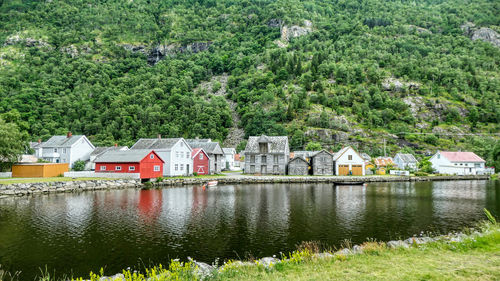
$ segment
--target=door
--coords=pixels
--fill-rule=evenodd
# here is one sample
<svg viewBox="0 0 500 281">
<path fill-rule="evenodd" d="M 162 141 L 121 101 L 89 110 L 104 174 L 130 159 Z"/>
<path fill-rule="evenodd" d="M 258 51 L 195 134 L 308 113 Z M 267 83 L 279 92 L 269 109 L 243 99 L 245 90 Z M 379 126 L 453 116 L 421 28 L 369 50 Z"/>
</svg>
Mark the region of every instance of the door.
<svg viewBox="0 0 500 281">
<path fill-rule="evenodd" d="M 261 174 L 266 174 L 267 172 L 267 166 L 266 165 L 262 165 L 261 168 Z"/>
<path fill-rule="evenodd" d="M 363 165 L 352 165 L 352 175 L 358 176 L 362 176 L 363 175 L 362 166 Z"/>
<path fill-rule="evenodd" d="M 186 175 L 189 176 L 190 174 L 190 173 L 189 170 L 190 172 L 189 166 L 190 168 L 189 164 L 186 164 Z"/>
<path fill-rule="evenodd" d="M 349 165 L 339 165 L 338 171 L 338 175 L 343 176 L 344 176 L 348 175 L 349 171 Z"/>
</svg>

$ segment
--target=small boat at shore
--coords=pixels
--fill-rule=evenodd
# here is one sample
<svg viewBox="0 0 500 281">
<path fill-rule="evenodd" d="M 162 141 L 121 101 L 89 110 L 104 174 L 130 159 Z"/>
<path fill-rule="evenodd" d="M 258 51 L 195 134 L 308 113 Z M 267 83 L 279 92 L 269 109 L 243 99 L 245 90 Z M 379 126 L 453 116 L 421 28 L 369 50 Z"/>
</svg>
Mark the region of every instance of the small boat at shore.
<svg viewBox="0 0 500 281">
<path fill-rule="evenodd" d="M 359 182 L 334 182 L 334 185 L 363 185 L 366 183 L 362 181 L 357 181 Z"/>
<path fill-rule="evenodd" d="M 207 184 L 208 188 L 209 187 L 217 186 L 218 182 L 219 181 L 213 180 L 215 181 L 209 181 Z"/>
</svg>

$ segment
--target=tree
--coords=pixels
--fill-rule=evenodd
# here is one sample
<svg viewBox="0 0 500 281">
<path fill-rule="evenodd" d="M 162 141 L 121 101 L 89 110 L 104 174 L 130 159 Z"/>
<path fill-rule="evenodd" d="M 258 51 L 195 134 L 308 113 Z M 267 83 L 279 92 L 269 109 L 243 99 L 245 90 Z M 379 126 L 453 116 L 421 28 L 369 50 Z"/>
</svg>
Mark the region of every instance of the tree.
<svg viewBox="0 0 500 281">
<path fill-rule="evenodd" d="M 26 150 L 26 144 L 23 140 L 23 135 L 16 124 L 11 122 L 9 123 L 5 122 L 1 117 L 0 120 L 0 162 L 16 162 L 21 154 Z"/>
<path fill-rule="evenodd" d="M 305 149 L 308 151 L 318 151 L 322 149 L 322 145 L 320 143 L 316 142 L 310 142 L 307 144 Z"/>
<path fill-rule="evenodd" d="M 432 167 L 432 163 L 429 161 L 430 157 L 426 157 L 421 160 L 418 165 L 421 172 L 429 173 L 433 173 L 434 171 L 434 169 Z"/>
<path fill-rule="evenodd" d="M 73 166 L 73 170 L 76 171 L 83 171 L 85 168 L 85 161 L 81 160 L 78 160 L 74 162 Z"/>
</svg>

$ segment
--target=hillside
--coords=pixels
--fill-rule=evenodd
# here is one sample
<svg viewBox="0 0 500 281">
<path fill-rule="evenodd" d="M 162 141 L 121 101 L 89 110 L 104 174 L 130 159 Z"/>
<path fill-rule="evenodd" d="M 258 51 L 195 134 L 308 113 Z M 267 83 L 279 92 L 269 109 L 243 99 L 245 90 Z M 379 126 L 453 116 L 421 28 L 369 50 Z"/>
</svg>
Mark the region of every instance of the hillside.
<svg viewBox="0 0 500 281">
<path fill-rule="evenodd" d="M 493 146 L 498 146 L 500 119 L 500 2 L 493 0 L 466 1 L 462 0 L 393 1 L 367 0 L 351 1 L 295 0 L 261 1 L 211 0 L 112 0 L 108 1 L 56 0 L 37 1 L 5 0 L 0 3 L 0 113 L 19 114 L 18 122 L 34 140 L 69 131 L 86 134 L 96 144 L 132 144 L 137 138 L 162 136 L 209 137 L 235 146 L 243 137 L 264 133 L 272 135 L 285 134 L 290 135 L 292 148 L 301 150 L 308 141 L 317 141 L 334 150 L 344 144 L 351 144 L 375 156 L 381 154 L 384 138 L 391 154 L 401 147 L 426 153 L 437 149 L 471 149 L 488 159 L 490 165 L 494 159 Z"/>
</svg>

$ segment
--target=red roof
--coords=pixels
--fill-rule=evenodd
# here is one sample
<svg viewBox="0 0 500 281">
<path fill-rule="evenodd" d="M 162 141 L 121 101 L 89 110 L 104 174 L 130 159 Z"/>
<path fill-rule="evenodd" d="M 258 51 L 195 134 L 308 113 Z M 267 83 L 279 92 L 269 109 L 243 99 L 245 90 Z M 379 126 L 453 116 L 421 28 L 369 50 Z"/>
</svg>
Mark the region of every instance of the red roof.
<svg viewBox="0 0 500 281">
<path fill-rule="evenodd" d="M 194 157 L 198 152 L 199 150 L 200 152 L 201 148 L 194 148 L 193 150 L 192 148 L 192 152 L 191 156 Z"/>
<path fill-rule="evenodd" d="M 480 157 L 472 152 L 457 152 L 443 151 L 438 152 L 444 157 L 450 161 L 453 162 L 486 162 Z"/>
</svg>

